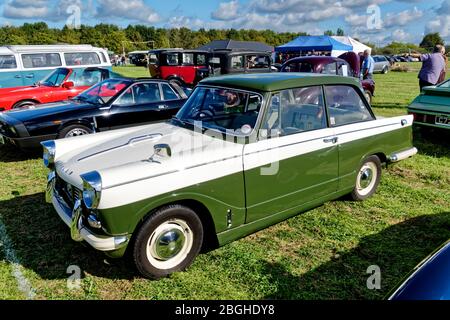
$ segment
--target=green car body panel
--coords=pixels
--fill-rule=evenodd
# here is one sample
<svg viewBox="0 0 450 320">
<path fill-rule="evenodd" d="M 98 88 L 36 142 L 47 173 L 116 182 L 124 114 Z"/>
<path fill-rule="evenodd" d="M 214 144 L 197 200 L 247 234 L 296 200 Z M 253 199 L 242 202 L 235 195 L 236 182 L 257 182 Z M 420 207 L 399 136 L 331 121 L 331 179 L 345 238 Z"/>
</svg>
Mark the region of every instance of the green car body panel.
<svg viewBox="0 0 450 320">
<path fill-rule="evenodd" d="M 388 119 L 374 120 L 334 127 L 329 125 L 330 119 L 326 128 L 274 138 L 259 138 L 255 130 L 234 149 L 240 158 L 236 171 L 224 176 L 208 179 L 179 188 L 167 191 L 145 199 L 114 207 L 100 208 L 95 211 L 101 222 L 103 229 L 99 236 L 124 237 L 130 240 L 145 218 L 157 209 L 170 204 L 179 203 L 204 208 L 199 214 L 202 221 L 211 220 L 213 230 L 206 230 L 217 238 L 219 246 L 225 244 L 351 192 L 355 186 L 358 171 L 363 161 L 371 155 L 378 155 L 381 161 L 387 162 L 391 159 L 397 159 L 395 155 L 412 149 L 412 116 L 405 116 Z M 336 85 L 351 86 L 363 100 L 364 95 L 357 80 L 348 77 L 326 76 L 307 74 L 284 73 L 278 74 L 237 75 L 204 79 L 199 87 L 218 87 L 238 89 L 257 93 L 263 96 L 263 105 L 255 129 L 259 127 L 265 116 L 272 96 L 282 90 L 313 86 L 321 86 Z M 109 256 L 120 257 L 125 253 L 129 240 L 126 245 L 106 252 Z M 218 160 L 206 161 L 198 166 L 207 167 Z M 329 138 L 336 136 L 334 143 L 325 143 Z M 365 101 L 365 106 L 373 116 L 369 105 Z M 274 174 L 264 173 L 274 168 Z M 274 162 L 270 161 L 270 157 L 275 155 Z M 90 228 L 91 233 L 96 234 L 96 231 Z"/>
<path fill-rule="evenodd" d="M 450 80 L 447 81 L 437 86 L 429 87 L 425 87 L 420 95 L 414 99 L 414 100 L 408 107 L 408 113 L 413 114 L 415 118 L 414 125 L 425 126 L 444 129 L 450 129 Z"/>
</svg>

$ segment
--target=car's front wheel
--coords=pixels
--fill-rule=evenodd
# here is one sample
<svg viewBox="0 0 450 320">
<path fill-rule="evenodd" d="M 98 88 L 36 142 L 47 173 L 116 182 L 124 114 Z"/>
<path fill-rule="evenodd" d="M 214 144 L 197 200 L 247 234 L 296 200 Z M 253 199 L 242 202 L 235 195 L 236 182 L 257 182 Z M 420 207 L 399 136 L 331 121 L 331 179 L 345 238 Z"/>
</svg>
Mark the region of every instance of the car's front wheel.
<svg viewBox="0 0 450 320">
<path fill-rule="evenodd" d="M 357 173 L 356 181 L 355 186 L 351 194 L 351 198 L 356 201 L 362 201 L 370 197 L 375 193 L 378 186 L 380 182 L 381 174 L 381 163 L 380 159 L 376 156 L 369 156 L 363 163 L 359 169 Z"/>
<path fill-rule="evenodd" d="M 77 124 L 73 125 L 70 125 L 64 128 L 59 132 L 58 137 L 59 138 L 67 138 L 85 135 L 93 133 L 92 129 L 89 128 L 83 125 Z"/>
<path fill-rule="evenodd" d="M 143 276 L 153 279 L 158 279 L 169 275 L 174 272 L 185 270 L 194 260 L 201 248 L 203 240 L 203 229 L 201 221 L 195 212 L 189 208 L 179 205 L 173 205 L 162 208 L 150 215 L 144 222 L 138 231 L 134 242 L 133 253 L 133 259 L 138 270 Z"/>
</svg>

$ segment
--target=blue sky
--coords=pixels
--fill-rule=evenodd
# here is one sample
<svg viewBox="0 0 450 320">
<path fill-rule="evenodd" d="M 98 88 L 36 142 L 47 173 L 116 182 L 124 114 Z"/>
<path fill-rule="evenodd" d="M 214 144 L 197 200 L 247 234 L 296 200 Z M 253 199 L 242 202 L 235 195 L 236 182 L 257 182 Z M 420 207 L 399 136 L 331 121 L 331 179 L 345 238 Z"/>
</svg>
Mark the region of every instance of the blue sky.
<svg viewBox="0 0 450 320">
<path fill-rule="evenodd" d="M 430 32 L 439 32 L 450 44 L 450 0 L 312 0 L 196 0 L 26 0 L 2 0 L 0 6 L 0 25 L 20 25 L 26 22 L 45 21 L 51 26 L 61 27 L 68 22 L 73 23 L 77 21 L 91 25 L 102 22 L 117 24 L 123 26 L 130 24 L 142 24 L 160 27 L 186 27 L 194 29 L 205 28 L 239 28 L 269 29 L 280 31 L 307 32 L 311 34 L 321 34 L 328 29 L 335 30 L 339 27 L 343 28 L 346 34 L 381 45 L 394 41 L 420 42 L 424 34 Z"/>
</svg>

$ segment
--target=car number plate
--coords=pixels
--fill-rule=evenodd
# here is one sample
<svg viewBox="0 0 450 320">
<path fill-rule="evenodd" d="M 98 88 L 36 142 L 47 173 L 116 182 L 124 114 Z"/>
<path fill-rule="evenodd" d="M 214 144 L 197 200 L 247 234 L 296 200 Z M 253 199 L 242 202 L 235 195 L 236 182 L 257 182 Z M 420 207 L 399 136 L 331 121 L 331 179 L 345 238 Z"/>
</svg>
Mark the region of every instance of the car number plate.
<svg viewBox="0 0 450 320">
<path fill-rule="evenodd" d="M 5 144 L 5 139 L 0 133 L 0 145 Z"/>
<path fill-rule="evenodd" d="M 450 126 L 450 116 L 444 115 L 437 115 L 435 119 L 435 124 L 439 125 Z"/>
</svg>

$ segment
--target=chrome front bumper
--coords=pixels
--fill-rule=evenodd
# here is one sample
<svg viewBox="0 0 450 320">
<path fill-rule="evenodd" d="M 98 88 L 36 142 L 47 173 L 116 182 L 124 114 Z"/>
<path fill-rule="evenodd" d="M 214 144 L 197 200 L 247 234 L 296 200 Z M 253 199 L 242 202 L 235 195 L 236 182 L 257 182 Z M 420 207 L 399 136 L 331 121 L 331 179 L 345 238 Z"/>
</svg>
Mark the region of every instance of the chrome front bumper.
<svg viewBox="0 0 450 320">
<path fill-rule="evenodd" d="M 407 150 L 393 154 L 388 157 L 388 161 L 391 162 L 391 163 L 400 161 L 411 157 L 417 154 L 418 153 L 418 149 L 414 147 Z"/>
<path fill-rule="evenodd" d="M 81 217 L 82 211 L 80 199 L 76 201 L 73 209 L 71 209 L 59 194 L 55 187 L 55 174 L 53 171 L 49 173 L 46 194 L 46 201 L 52 203 L 59 216 L 70 229 L 72 239 L 75 241 L 85 241 L 91 245 L 94 248 L 100 251 L 114 251 L 123 248 L 128 242 L 128 237 L 124 236 L 110 237 L 97 235 L 93 233 L 83 225 Z"/>
</svg>

